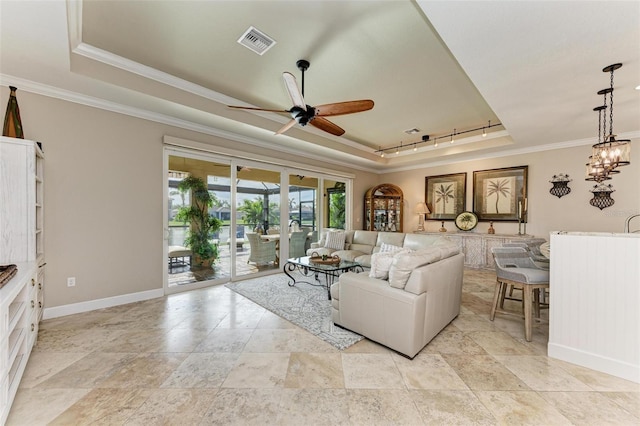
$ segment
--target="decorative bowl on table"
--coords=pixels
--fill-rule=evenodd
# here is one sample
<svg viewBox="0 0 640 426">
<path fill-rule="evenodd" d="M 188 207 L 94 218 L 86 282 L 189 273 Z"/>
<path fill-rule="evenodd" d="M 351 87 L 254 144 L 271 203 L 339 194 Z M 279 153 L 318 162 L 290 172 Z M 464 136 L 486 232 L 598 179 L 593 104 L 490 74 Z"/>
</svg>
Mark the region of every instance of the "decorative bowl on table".
<svg viewBox="0 0 640 426">
<path fill-rule="evenodd" d="M 325 255 L 320 255 L 316 252 L 313 252 L 309 259 L 310 262 L 316 264 L 321 264 L 328 265 L 339 264 L 341 260 L 339 256 L 335 255 L 331 256 Z"/>
<path fill-rule="evenodd" d="M 17 273 L 17 267 L 14 263 L 9 265 L 0 265 L 0 288 L 2 288 L 5 284 L 9 282 L 13 276 Z"/>
</svg>

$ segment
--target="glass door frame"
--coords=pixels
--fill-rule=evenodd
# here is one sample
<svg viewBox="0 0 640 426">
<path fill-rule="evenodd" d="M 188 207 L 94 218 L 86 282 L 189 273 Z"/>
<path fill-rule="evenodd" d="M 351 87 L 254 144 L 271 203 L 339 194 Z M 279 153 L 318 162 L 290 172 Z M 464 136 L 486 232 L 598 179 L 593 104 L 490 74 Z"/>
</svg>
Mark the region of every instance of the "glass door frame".
<svg viewBox="0 0 640 426">
<path fill-rule="evenodd" d="M 353 224 L 353 178 L 339 173 L 324 173 L 316 171 L 290 167 L 272 162 L 263 162 L 255 159 L 243 158 L 240 154 L 218 153 L 195 147 L 165 143 L 163 149 L 163 247 L 162 251 L 163 259 L 163 288 L 165 294 L 170 294 L 197 289 L 232 281 L 237 281 L 281 272 L 280 268 L 237 277 L 236 270 L 236 255 L 235 250 L 230 250 L 230 278 L 225 278 L 203 281 L 172 287 L 168 287 L 168 219 L 167 214 L 169 202 L 168 192 L 166 186 L 169 167 L 169 156 L 173 155 L 213 162 L 230 166 L 230 198 L 231 210 L 230 225 L 231 229 L 236 229 L 237 225 L 236 212 L 237 190 L 237 166 L 243 166 L 259 168 L 280 173 L 280 224 L 288 224 L 289 212 L 288 202 L 281 202 L 289 199 L 289 175 L 305 175 L 319 179 L 316 194 L 316 226 L 319 235 L 322 228 L 326 227 L 323 211 L 324 195 L 324 180 L 344 182 L 346 195 L 345 216 L 345 229 L 350 230 Z M 280 251 L 281 267 L 288 254 L 289 243 L 286 237 L 280 244 Z M 229 247 L 236 247 L 236 232 L 230 232 Z"/>
<path fill-rule="evenodd" d="M 233 182 L 234 169 L 230 159 L 211 153 L 201 152 L 190 149 L 185 149 L 173 146 L 165 145 L 163 148 L 163 234 L 162 242 L 163 266 L 163 288 L 165 294 L 172 294 L 211 286 L 228 282 L 230 276 L 232 276 L 232 270 L 228 271 L 228 276 L 173 286 L 169 286 L 169 267 L 168 263 L 169 231 L 169 227 L 168 218 L 166 213 L 169 208 L 169 197 L 167 189 L 167 183 L 169 168 L 169 156 L 181 157 L 220 164 L 229 166 L 231 173 L 230 179 Z M 232 266 L 236 254 L 230 249 L 231 261 Z M 230 195 L 233 197 L 233 190 Z M 232 214 L 231 221 L 234 219 Z"/>
</svg>

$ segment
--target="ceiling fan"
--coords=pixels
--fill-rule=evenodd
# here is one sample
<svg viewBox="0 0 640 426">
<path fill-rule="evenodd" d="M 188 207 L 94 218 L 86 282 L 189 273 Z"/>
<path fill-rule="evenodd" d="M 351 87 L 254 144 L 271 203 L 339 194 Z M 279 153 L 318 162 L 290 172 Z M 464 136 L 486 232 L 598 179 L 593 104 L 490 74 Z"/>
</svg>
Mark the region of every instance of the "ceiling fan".
<svg viewBox="0 0 640 426">
<path fill-rule="evenodd" d="M 337 136 L 343 135 L 346 131 L 325 118 L 326 117 L 350 114 L 369 110 L 373 108 L 374 104 L 373 100 L 361 100 L 341 102 L 321 105 L 312 107 L 304 102 L 304 74 L 310 65 L 309 61 L 301 59 L 296 62 L 297 67 L 302 73 L 302 91 L 299 90 L 295 76 L 288 72 L 283 72 L 283 77 L 286 89 L 294 105 L 288 110 L 280 110 L 235 106 L 229 106 L 230 108 L 248 110 L 263 111 L 281 113 L 288 113 L 293 118 L 275 133 L 282 134 L 292 127 L 297 123 L 301 126 L 309 124 L 319 129 Z"/>
</svg>

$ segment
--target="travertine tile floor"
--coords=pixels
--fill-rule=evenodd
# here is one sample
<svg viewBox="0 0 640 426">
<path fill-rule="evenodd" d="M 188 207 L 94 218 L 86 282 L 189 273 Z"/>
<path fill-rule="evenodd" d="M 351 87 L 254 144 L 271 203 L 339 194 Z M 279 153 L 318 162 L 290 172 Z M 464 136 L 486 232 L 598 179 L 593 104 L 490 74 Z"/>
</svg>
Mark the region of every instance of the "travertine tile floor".
<svg viewBox="0 0 640 426">
<path fill-rule="evenodd" d="M 45 321 L 8 420 L 9 425 L 112 425 L 271 424 L 286 425 L 497 424 L 640 425 L 640 385 L 546 357 L 548 326 L 535 325 L 533 342 L 524 342 L 522 321 L 515 318 L 488 319 L 494 273 L 466 270 L 462 313 L 412 361 L 366 339 L 342 352 L 222 286 L 214 287 L 118 307 Z"/>
</svg>

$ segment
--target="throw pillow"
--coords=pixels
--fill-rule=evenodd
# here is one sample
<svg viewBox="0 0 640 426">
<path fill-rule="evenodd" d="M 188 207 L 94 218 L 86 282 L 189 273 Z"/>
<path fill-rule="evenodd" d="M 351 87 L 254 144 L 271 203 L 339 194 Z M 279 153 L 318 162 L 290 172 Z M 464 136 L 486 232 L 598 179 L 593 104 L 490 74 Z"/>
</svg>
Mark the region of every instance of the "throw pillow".
<svg viewBox="0 0 640 426">
<path fill-rule="evenodd" d="M 388 279 L 389 269 L 390 269 L 394 254 L 389 252 L 379 252 L 371 255 L 371 265 L 369 275 L 369 277 L 377 279 L 386 280 Z"/>
<path fill-rule="evenodd" d="M 346 236 L 345 232 L 339 231 L 332 232 L 328 232 L 324 247 L 336 250 L 344 250 Z"/>
<path fill-rule="evenodd" d="M 407 249 L 400 248 L 400 251 L 396 252 L 382 252 L 374 253 L 371 257 L 371 265 L 370 270 L 369 277 L 384 280 L 388 280 L 389 276 L 389 271 L 392 264 L 395 256 L 402 253 L 407 253 L 411 251 Z"/>
<path fill-rule="evenodd" d="M 439 249 L 435 248 L 428 248 L 406 253 L 399 253 L 395 255 L 389 271 L 389 285 L 395 288 L 404 289 L 409 278 L 413 270 L 418 267 L 440 260 L 441 253 Z"/>
<path fill-rule="evenodd" d="M 380 251 L 378 251 L 383 253 L 387 252 L 394 253 L 398 252 L 404 248 L 402 247 L 389 244 L 383 242 L 380 247 Z"/>
</svg>

